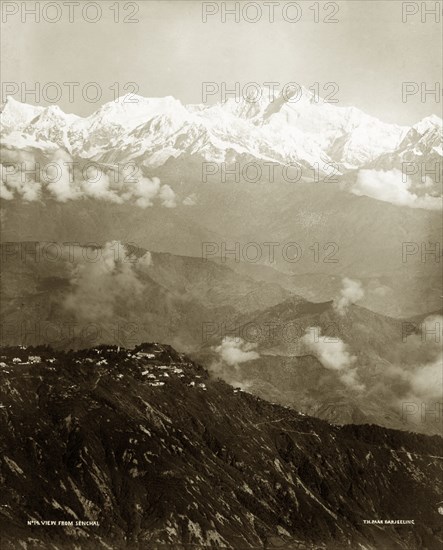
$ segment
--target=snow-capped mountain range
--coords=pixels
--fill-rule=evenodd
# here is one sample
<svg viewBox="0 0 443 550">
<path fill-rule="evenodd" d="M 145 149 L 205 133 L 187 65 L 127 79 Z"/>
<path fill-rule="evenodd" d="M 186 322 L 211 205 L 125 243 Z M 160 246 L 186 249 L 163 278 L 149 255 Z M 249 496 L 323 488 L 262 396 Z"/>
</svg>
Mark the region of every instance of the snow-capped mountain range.
<svg viewBox="0 0 443 550">
<path fill-rule="evenodd" d="M 105 104 L 87 118 L 65 113 L 57 106 L 44 107 L 25 104 L 8 97 L 2 109 L 1 128 L 3 145 L 8 148 L 65 149 L 70 155 L 105 163 L 135 161 L 147 167 L 159 167 L 169 159 L 187 155 L 200 155 L 204 160 L 217 162 L 232 161 L 243 155 L 262 161 L 298 164 L 309 167 L 318 165 L 320 170 L 333 162 L 342 172 L 366 166 L 381 164 L 424 156 L 442 157 L 442 120 L 433 114 L 411 127 L 385 123 L 353 107 L 340 107 L 320 99 L 307 89 L 303 89 L 303 93 L 295 100 L 274 92 L 272 97 L 263 93 L 261 100 L 254 102 L 245 98 L 230 99 L 225 102 L 212 105 L 184 105 L 173 97 L 151 98 L 127 95 Z"/>
</svg>

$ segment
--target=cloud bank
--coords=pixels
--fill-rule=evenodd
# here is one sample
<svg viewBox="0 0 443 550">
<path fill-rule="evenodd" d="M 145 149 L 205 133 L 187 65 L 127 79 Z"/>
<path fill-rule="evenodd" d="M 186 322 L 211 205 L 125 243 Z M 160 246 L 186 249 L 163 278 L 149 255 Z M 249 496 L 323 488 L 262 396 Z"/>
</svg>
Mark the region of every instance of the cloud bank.
<svg viewBox="0 0 443 550">
<path fill-rule="evenodd" d="M 210 348 L 218 355 L 209 367 L 211 372 L 216 376 L 220 377 L 228 383 L 247 391 L 253 386 L 253 382 L 246 379 L 245 374 L 239 366 L 245 363 L 260 358 L 260 354 L 256 350 L 258 344 L 247 342 L 241 338 L 231 337 L 228 336 L 223 338 L 221 344 Z"/>
<path fill-rule="evenodd" d="M 242 363 L 257 359 L 261 356 L 255 350 L 258 344 L 246 342 L 242 338 L 228 337 L 224 337 L 222 343 L 214 349 L 218 354 L 221 360 L 230 366 L 237 366 Z"/>
<path fill-rule="evenodd" d="M 360 281 L 354 280 L 346 277 L 342 279 L 342 288 L 340 292 L 340 297 L 336 300 L 334 300 L 334 308 L 340 315 L 344 315 L 351 304 L 353 304 L 363 298 L 365 294 Z"/>
<path fill-rule="evenodd" d="M 142 208 L 152 207 L 157 200 L 165 208 L 176 208 L 177 200 L 174 190 L 168 185 L 162 185 L 158 177 L 149 178 L 142 175 L 135 164 L 129 163 L 121 167 L 113 165 L 105 166 L 83 160 L 77 162 L 65 151 L 59 149 L 44 157 L 31 150 L 18 150 L 2 149 L 0 197 L 6 200 L 12 200 L 16 195 L 29 202 L 42 200 L 46 194 L 60 202 L 89 198 L 119 203 L 131 202 Z"/>
<path fill-rule="evenodd" d="M 116 310 L 120 305 L 125 309 L 130 308 L 132 303 L 140 298 L 143 292 L 143 284 L 139 277 L 140 273 L 146 270 L 152 263 L 151 255 L 148 251 L 142 258 L 132 258 L 121 243 L 114 241 L 105 244 L 100 250 L 91 250 L 90 261 L 86 261 L 83 255 L 76 264 L 71 275 L 71 284 L 74 290 L 65 297 L 64 307 L 73 313 L 77 319 L 83 322 L 105 322 L 112 321 Z M 94 254 L 97 259 L 93 262 Z"/>
<path fill-rule="evenodd" d="M 357 179 L 351 190 L 354 195 L 371 197 L 378 200 L 398 205 L 432 210 L 437 210 L 442 208 L 442 200 L 427 193 L 420 196 L 415 193 L 411 190 L 413 183 L 410 178 L 397 169 L 387 171 L 370 169 L 361 169 L 358 173 Z"/>
<path fill-rule="evenodd" d="M 358 381 L 358 374 L 354 366 L 357 358 L 348 351 L 348 346 L 340 339 L 336 337 L 333 341 L 321 337 L 321 327 L 308 327 L 305 333 L 301 340 L 306 346 L 319 360 L 325 368 L 336 373 L 343 384 L 354 390 L 361 391 L 366 388 Z"/>
<path fill-rule="evenodd" d="M 431 315 L 424 319 L 418 329 L 418 333 L 409 334 L 403 343 L 398 346 L 396 360 L 386 370 L 386 377 L 390 380 L 389 384 L 399 399 L 406 398 L 415 401 L 421 401 L 430 402 L 443 401 L 443 362 L 442 343 L 443 316 L 437 315 Z"/>
</svg>

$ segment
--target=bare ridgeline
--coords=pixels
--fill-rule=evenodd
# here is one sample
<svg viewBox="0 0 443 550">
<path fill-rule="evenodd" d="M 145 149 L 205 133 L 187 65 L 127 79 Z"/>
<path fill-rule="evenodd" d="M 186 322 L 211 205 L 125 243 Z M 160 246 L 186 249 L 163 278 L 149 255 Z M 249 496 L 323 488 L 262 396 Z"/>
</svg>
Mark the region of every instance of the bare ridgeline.
<svg viewBox="0 0 443 550">
<path fill-rule="evenodd" d="M 443 545 L 441 184 L 442 178 L 441 59 L 441 2 L 302 1 L 297 2 L 105 1 L 2 2 L 1 223 L 0 384 L 0 548 L 7 550 L 124 550 L 264 549 L 304 550 L 435 550 Z"/>
</svg>

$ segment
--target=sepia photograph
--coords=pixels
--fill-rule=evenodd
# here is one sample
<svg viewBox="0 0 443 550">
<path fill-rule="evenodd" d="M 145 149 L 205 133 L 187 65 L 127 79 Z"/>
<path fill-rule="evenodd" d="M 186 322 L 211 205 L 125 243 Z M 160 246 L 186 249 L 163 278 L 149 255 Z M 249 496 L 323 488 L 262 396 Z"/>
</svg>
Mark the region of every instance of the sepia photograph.
<svg viewBox="0 0 443 550">
<path fill-rule="evenodd" d="M 443 547 L 443 303 L 442 215 L 443 103 L 443 1 L 386 0 L 75 0 L 1 0 L 0 131 L 0 546 L 1 550 L 438 550 Z"/>
</svg>

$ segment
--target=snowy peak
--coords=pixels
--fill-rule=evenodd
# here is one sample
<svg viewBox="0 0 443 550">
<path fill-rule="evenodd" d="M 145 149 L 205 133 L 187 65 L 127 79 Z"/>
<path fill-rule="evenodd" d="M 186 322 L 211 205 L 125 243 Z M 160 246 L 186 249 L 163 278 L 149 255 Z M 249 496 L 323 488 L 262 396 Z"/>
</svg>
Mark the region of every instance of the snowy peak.
<svg viewBox="0 0 443 550">
<path fill-rule="evenodd" d="M 133 129 L 139 125 L 147 122 L 156 116 L 163 114 L 168 114 L 172 116 L 182 111 L 184 108 L 180 101 L 170 96 L 162 98 L 146 98 L 132 94 L 126 94 L 113 101 L 106 103 L 96 112 L 86 119 L 91 126 L 95 127 L 99 124 L 108 124 L 119 125 L 128 129 Z"/>
<path fill-rule="evenodd" d="M 211 105 L 184 105 L 174 97 L 146 98 L 132 94 L 127 94 L 105 104 L 87 118 L 66 114 L 57 106 L 39 107 L 23 104 L 9 96 L 3 110 L 1 124 L 8 143 L 13 146 L 24 141 L 47 144 L 47 148 L 62 147 L 72 154 L 100 162 L 138 160 L 147 166 L 156 167 L 165 163 L 169 158 L 187 154 L 199 155 L 210 161 L 220 162 L 226 160 L 227 151 L 265 161 L 306 165 L 335 163 L 341 172 L 366 166 L 387 155 L 394 155 L 398 149 L 415 148 L 420 140 L 420 151 L 431 150 L 435 153 L 441 151 L 441 119 L 433 114 L 411 127 L 385 123 L 353 107 L 341 107 L 318 96 L 314 91 L 305 88 L 283 89 L 262 88 L 251 90 L 250 95 L 233 98 Z"/>
<path fill-rule="evenodd" d="M 428 131 L 432 131 L 437 130 L 441 132 L 442 130 L 443 120 L 439 117 L 434 114 L 424 118 L 419 122 L 412 127 L 414 129 L 420 134 L 422 135 L 428 132 Z"/>
<path fill-rule="evenodd" d="M 29 131 L 32 131 L 32 128 L 39 128 L 37 129 L 49 128 L 54 125 L 61 126 L 69 126 L 82 119 L 78 115 L 64 113 L 57 105 L 53 105 L 43 109 L 35 118 L 33 118 L 29 124 Z"/>
<path fill-rule="evenodd" d="M 442 119 L 435 115 L 432 115 L 423 119 L 409 130 L 405 136 L 399 148 L 401 150 L 409 149 L 421 155 L 424 155 L 432 149 L 439 151 L 441 156 L 442 138 Z"/>
<path fill-rule="evenodd" d="M 18 130 L 26 126 L 34 119 L 40 115 L 46 108 L 33 106 L 25 103 L 22 103 L 16 100 L 12 96 L 8 96 L 1 109 L 1 124 L 2 128 L 14 130 Z"/>
</svg>

